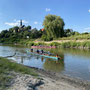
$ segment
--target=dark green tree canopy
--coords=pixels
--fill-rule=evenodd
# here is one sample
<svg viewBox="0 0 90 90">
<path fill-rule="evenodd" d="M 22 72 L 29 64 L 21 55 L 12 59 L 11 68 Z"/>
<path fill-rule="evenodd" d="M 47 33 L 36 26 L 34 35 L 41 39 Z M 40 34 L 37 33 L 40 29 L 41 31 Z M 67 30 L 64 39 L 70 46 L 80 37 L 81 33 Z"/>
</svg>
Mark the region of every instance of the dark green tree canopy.
<svg viewBox="0 0 90 90">
<path fill-rule="evenodd" d="M 63 31 L 64 25 L 65 25 L 63 20 L 60 16 L 52 15 L 47 15 L 45 18 L 44 22 L 43 23 L 44 28 L 46 31 L 47 37 L 50 38 L 54 38 L 63 37 L 64 33 L 64 29 Z"/>
<path fill-rule="evenodd" d="M 31 27 L 30 25 L 28 26 L 27 27 L 28 30 L 32 28 Z"/>
</svg>

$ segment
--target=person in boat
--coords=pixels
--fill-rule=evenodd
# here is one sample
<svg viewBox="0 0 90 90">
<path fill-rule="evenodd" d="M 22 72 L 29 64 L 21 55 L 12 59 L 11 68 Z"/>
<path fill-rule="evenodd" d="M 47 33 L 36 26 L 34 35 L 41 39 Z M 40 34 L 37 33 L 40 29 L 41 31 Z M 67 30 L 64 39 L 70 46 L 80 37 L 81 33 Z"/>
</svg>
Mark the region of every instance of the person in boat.
<svg viewBox="0 0 90 90">
<path fill-rule="evenodd" d="M 43 52 L 45 51 L 41 50 L 41 54 L 45 53 Z"/>
<path fill-rule="evenodd" d="M 33 49 L 31 49 L 31 52 L 33 52 Z"/>
<path fill-rule="evenodd" d="M 39 52 L 38 48 L 36 52 L 39 54 L 40 50 Z"/>
<path fill-rule="evenodd" d="M 49 57 L 51 54 L 49 50 L 48 53 Z"/>
<path fill-rule="evenodd" d="M 56 55 L 56 56 L 59 60 L 61 57 L 57 54 Z"/>
<path fill-rule="evenodd" d="M 57 53 L 56 56 L 57 57 L 59 57 Z"/>
</svg>

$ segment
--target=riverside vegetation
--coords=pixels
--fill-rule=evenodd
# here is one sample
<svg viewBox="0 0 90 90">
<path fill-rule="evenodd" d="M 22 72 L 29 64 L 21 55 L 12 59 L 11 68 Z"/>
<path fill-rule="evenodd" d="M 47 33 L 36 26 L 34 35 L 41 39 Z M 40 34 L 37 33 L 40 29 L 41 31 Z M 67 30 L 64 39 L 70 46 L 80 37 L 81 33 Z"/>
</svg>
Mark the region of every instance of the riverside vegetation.
<svg viewBox="0 0 90 90">
<path fill-rule="evenodd" d="M 13 27 L 8 30 L 3 30 L 0 34 L 0 43 L 11 44 L 19 44 L 32 46 L 35 45 L 52 45 L 65 48 L 85 48 L 89 49 L 90 47 L 90 33 L 86 32 L 87 33 L 81 33 L 74 31 L 71 29 L 64 29 L 65 24 L 63 20 L 60 16 L 52 15 L 47 15 L 44 20 L 43 23 L 44 29 L 39 29 L 41 30 L 35 29 L 37 28 L 32 29 L 31 26 L 27 26 L 21 27 L 17 26 Z M 64 41 L 66 40 L 69 42 Z M 35 42 L 38 41 L 38 43 Z M 80 42 L 81 41 L 83 42 Z M 51 43 L 48 43 L 49 42 Z"/>
<path fill-rule="evenodd" d="M 12 82 L 13 77 L 14 78 L 12 74 L 14 74 L 11 72 L 15 72 L 25 74 L 29 74 L 33 76 L 37 76 L 39 75 L 35 73 L 33 69 L 26 67 L 22 65 L 18 64 L 14 62 L 10 62 L 12 61 L 5 58 L 0 57 L 0 90 L 6 90 L 6 88 L 10 86 Z"/>
<path fill-rule="evenodd" d="M 55 41 L 53 42 L 43 42 L 37 41 L 39 42 L 30 41 L 26 40 L 28 41 L 22 41 L 21 44 L 24 45 L 28 46 L 32 46 L 45 45 L 55 46 L 61 48 L 77 48 L 86 49 L 90 49 L 90 41 L 86 40 L 88 41 L 78 42 L 76 40 L 64 42 L 65 41 L 61 42 L 58 42 L 60 41 L 56 42 Z"/>
</svg>

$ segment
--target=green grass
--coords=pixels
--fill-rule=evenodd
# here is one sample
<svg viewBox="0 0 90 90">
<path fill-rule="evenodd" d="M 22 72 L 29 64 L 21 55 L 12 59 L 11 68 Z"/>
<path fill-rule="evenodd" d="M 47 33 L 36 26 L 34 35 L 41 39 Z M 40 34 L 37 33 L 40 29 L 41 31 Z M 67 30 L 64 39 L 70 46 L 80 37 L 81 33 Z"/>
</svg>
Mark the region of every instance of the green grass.
<svg viewBox="0 0 90 90">
<path fill-rule="evenodd" d="M 86 49 L 90 49 L 90 41 L 89 40 L 84 40 L 83 42 L 77 42 L 77 40 L 76 40 L 76 35 L 75 38 L 73 37 L 71 38 L 71 37 L 68 37 L 68 39 L 67 39 L 68 40 L 68 39 L 73 39 L 73 41 L 68 41 L 68 42 L 61 42 L 61 43 L 58 43 L 58 42 L 53 42 L 48 44 L 44 42 L 38 42 L 38 43 L 35 43 L 34 41 L 29 41 L 29 40 L 25 42 L 23 44 L 27 46 L 50 45 L 50 46 L 57 46 L 57 47 L 62 47 L 62 48 L 82 48 L 83 49 L 84 48 L 85 49 L 86 48 Z M 80 39 L 81 35 L 77 35 L 78 36 L 77 39 Z M 86 36 L 86 35 L 82 35 L 82 36 Z M 84 39 L 86 39 L 84 38 Z M 89 34 L 90 35 L 90 34 Z M 89 38 L 89 37 L 88 37 Z M 83 38 L 82 38 L 83 39 Z M 63 39 L 64 40 L 64 39 Z M 75 39 L 75 40 L 74 40 Z"/>
<path fill-rule="evenodd" d="M 65 48 L 83 48 L 81 49 L 85 48 L 83 49 L 87 48 L 85 49 L 90 49 L 90 41 L 86 40 L 88 41 L 80 42 L 76 42 L 76 40 L 72 40 L 74 41 L 62 42 L 63 43 L 54 42 L 47 44 L 43 42 L 44 43 L 39 43 L 41 42 L 37 43 L 31 41 L 27 41 L 25 44 L 28 46 L 33 46 L 44 45 L 55 46 Z"/>
<path fill-rule="evenodd" d="M 36 74 L 34 70 L 19 64 L 15 63 L 16 62 L 11 62 L 11 61 L 5 58 L 0 57 L 0 90 L 5 90 L 7 89 L 4 89 L 8 87 L 10 82 L 12 81 L 10 80 L 14 78 L 10 75 L 10 71 L 11 73 L 12 71 L 24 74 L 29 74 L 34 76 L 38 76 L 38 74 Z"/>
<path fill-rule="evenodd" d="M 61 43 L 53 42 L 48 45 L 54 46 L 58 46 L 64 48 L 80 48 L 84 49 L 82 48 L 86 49 L 90 49 L 90 41 L 78 42 L 72 41 L 68 41 L 70 42 L 65 42 Z"/>
<path fill-rule="evenodd" d="M 69 37 L 65 37 L 56 39 L 57 40 L 84 40 L 82 39 L 87 40 L 89 40 L 90 38 L 90 32 L 89 34 L 85 34 L 73 35 Z"/>
<path fill-rule="evenodd" d="M 90 42 L 89 41 L 87 42 L 65 42 L 60 44 L 60 47 L 67 48 L 85 48 L 90 49 Z"/>
</svg>

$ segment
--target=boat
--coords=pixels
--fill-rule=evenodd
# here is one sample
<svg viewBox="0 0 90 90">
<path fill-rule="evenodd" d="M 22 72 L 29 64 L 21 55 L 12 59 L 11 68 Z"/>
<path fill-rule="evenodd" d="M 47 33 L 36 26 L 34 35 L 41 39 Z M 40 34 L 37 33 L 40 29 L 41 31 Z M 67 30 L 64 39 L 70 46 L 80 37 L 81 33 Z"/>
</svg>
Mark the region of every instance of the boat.
<svg viewBox="0 0 90 90">
<path fill-rule="evenodd" d="M 31 46 L 31 48 L 56 48 L 56 46 L 45 46 L 39 45 L 41 46 Z"/>
<path fill-rule="evenodd" d="M 38 55 L 42 57 L 49 58 L 53 59 L 58 60 L 61 58 L 53 56 L 52 56 L 41 54 L 39 54 L 35 52 L 30 52 L 29 50 L 25 51 L 29 54 L 31 54 Z"/>
</svg>

